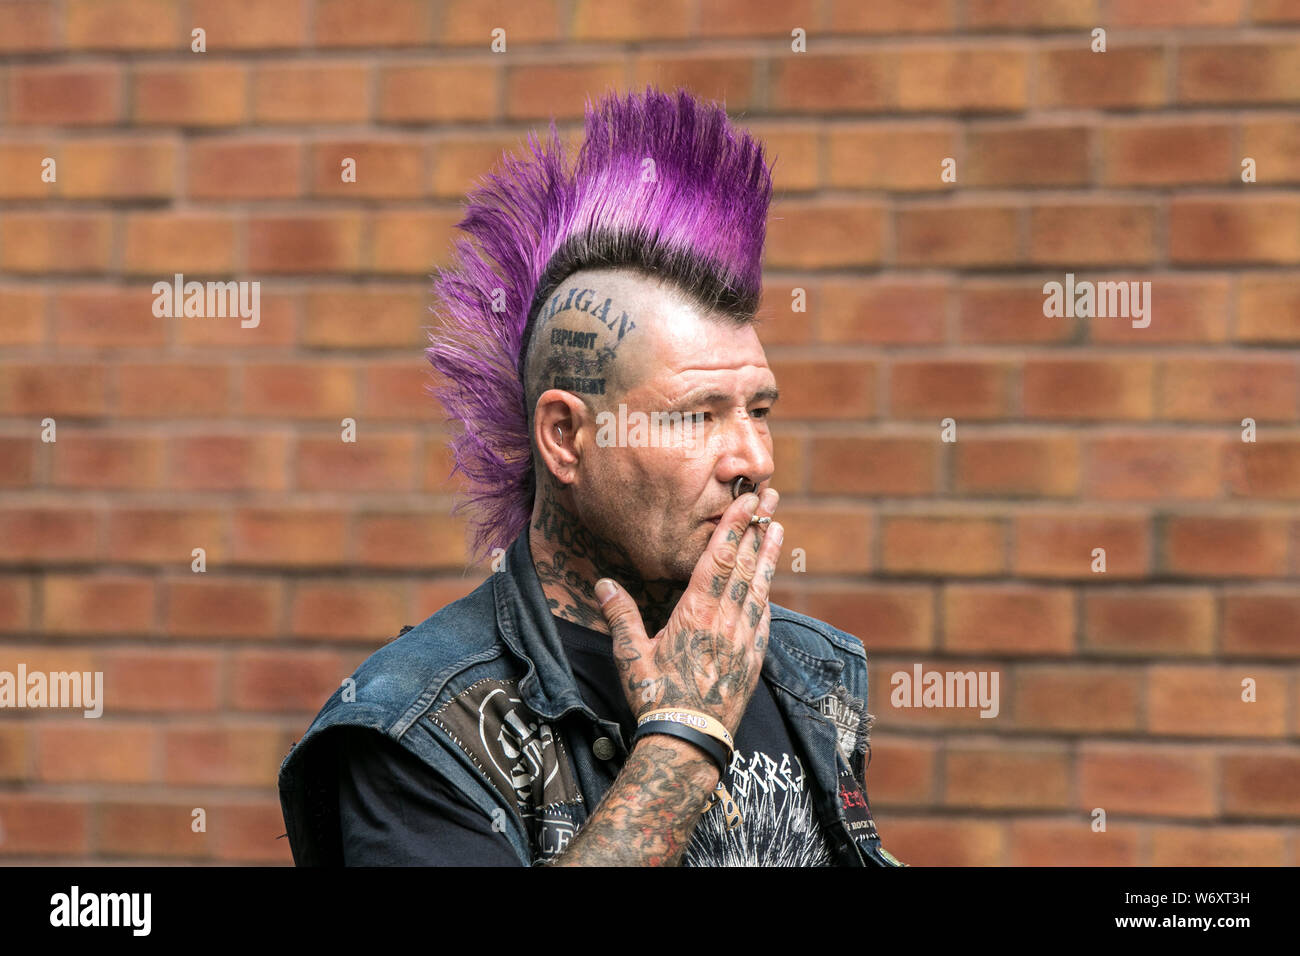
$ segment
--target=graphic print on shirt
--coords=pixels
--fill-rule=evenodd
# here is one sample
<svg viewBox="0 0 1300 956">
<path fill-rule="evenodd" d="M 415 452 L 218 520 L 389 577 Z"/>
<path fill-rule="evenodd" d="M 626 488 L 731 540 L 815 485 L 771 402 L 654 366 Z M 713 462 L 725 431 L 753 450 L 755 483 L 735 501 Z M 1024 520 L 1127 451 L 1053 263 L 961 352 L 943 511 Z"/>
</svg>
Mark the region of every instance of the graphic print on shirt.
<svg viewBox="0 0 1300 956">
<path fill-rule="evenodd" d="M 760 751 L 749 752 L 748 756 L 736 751 L 724 779 L 743 816 L 743 823 L 734 830 L 727 830 L 724 815 L 714 808 L 702 816 L 683 855 L 682 866 L 829 866 L 833 860 L 816 817 L 809 785 L 802 764 L 796 756 L 784 752 L 776 757 Z"/>
<path fill-rule="evenodd" d="M 568 845 L 586 817 L 580 792 L 562 738 L 522 703 L 516 692 L 516 682 L 485 679 L 471 685 L 428 717 L 433 724 L 446 732 L 524 821 L 536 853 L 544 859 L 559 853 Z"/>
</svg>

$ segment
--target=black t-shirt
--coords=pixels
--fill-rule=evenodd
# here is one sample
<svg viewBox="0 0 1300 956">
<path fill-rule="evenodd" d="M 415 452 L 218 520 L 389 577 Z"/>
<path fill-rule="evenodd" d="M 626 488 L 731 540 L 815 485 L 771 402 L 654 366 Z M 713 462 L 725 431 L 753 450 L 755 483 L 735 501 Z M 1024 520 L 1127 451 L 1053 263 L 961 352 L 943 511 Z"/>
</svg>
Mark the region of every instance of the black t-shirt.
<svg viewBox="0 0 1300 956">
<path fill-rule="evenodd" d="M 350 728 L 341 733 L 339 752 L 339 800 L 345 864 L 356 865 L 515 865 L 519 863 L 504 834 L 481 811 L 430 768 L 399 745 L 371 731 Z M 699 821 L 683 856 L 684 866 L 829 866 L 833 860 L 812 805 L 811 782 L 766 680 L 760 680 L 737 731 L 733 758 L 724 779 L 744 818 L 742 826 L 728 832 L 720 808 L 711 808 Z M 555 624 L 585 703 L 601 718 L 618 722 L 627 743 L 635 728 L 635 719 L 621 689 L 609 636 L 556 617 Z"/>
</svg>

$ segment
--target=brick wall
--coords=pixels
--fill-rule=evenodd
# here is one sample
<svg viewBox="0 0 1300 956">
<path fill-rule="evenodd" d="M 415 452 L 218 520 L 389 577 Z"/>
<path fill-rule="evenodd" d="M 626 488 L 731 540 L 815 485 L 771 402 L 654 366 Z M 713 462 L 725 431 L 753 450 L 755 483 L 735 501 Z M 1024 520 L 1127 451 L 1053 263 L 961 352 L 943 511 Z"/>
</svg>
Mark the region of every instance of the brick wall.
<svg viewBox="0 0 1300 956">
<path fill-rule="evenodd" d="M 720 99 L 778 155 L 766 273 L 765 344 L 783 390 L 776 451 L 787 545 L 775 599 L 862 636 L 871 658 L 874 759 L 867 779 L 886 847 L 910 863 L 1300 864 L 1300 5 L 1292 0 L 904 0 L 420 2 L 413 0 L 0 0 L 0 670 L 103 670 L 109 703 L 98 721 L 51 711 L 0 711 L 0 862 L 288 862 L 274 780 L 279 762 L 331 690 L 375 647 L 481 582 L 486 569 L 469 567 L 437 408 L 424 393 L 428 273 L 446 260 L 464 190 L 535 123 L 553 115 L 576 134 L 585 96 L 657 82 Z M 173 276 L 261 281 L 260 325 L 219 318 L 155 318 L 151 285 Z M 891 707 L 891 675 L 914 668 L 998 672 L 1001 712 Z M 1044 317 L 1044 282 L 1151 281 L 1152 321 Z M 506 29 L 507 53 L 489 52 L 492 28 Z M 341 419 L 356 419 L 358 442 L 340 442 Z M 357 160 L 357 182 L 340 181 L 342 158 Z M 207 52 L 190 51 L 193 27 L 205 28 Z M 791 52 L 793 28 L 807 31 L 807 53 Z M 1094 27 L 1106 29 L 1106 53 L 1090 50 Z M 193 548 L 205 548 L 207 572 L 191 571 Z M 1256 420 L 1257 441 L 1242 442 L 1242 418 Z M 1257 182 L 1242 182 L 1243 158 L 1256 160 Z M 791 312 L 794 288 L 805 289 L 808 311 Z M 57 442 L 41 441 L 44 418 L 56 420 Z M 1106 832 L 1092 832 L 1093 808 L 1107 811 Z M 789 568 L 793 548 L 805 549 L 806 572 Z"/>
</svg>

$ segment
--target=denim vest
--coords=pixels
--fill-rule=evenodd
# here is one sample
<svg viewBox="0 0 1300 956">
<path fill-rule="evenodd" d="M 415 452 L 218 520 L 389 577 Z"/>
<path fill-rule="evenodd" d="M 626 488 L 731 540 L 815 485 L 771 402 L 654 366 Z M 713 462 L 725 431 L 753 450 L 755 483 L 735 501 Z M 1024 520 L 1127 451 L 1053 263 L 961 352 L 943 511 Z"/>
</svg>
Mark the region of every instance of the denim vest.
<svg viewBox="0 0 1300 956">
<path fill-rule="evenodd" d="M 617 722 L 598 719 L 581 698 L 535 569 L 526 528 L 503 555 L 501 568 L 467 596 L 450 604 L 374 653 L 332 695 L 280 766 L 279 791 L 292 853 L 297 866 L 342 864 L 335 768 L 329 731 L 342 726 L 369 727 L 399 743 L 465 795 L 509 842 L 523 866 L 541 863 L 562 851 L 592 813 L 616 777 L 629 751 Z M 870 752 L 866 654 L 859 640 L 823 622 L 772 604 L 770 640 L 762 671 L 802 753 L 816 811 L 837 865 L 903 866 L 881 846 L 866 798 L 865 768 Z"/>
</svg>

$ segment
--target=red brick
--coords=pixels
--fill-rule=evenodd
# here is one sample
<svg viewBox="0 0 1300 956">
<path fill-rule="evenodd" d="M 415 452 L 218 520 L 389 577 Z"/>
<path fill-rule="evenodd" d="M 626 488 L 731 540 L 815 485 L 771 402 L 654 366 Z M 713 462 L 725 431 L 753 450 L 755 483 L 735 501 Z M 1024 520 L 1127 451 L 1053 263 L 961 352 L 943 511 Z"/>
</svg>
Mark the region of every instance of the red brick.
<svg viewBox="0 0 1300 956">
<path fill-rule="evenodd" d="M 418 347 L 425 343 L 421 326 L 427 322 L 428 295 L 423 286 L 391 284 L 316 286 L 307 293 L 302 345 L 313 348 L 376 349 Z"/>
<path fill-rule="evenodd" d="M 22 507 L 0 510 L 0 560 L 44 563 L 91 560 L 97 555 L 98 515 L 89 509 L 71 508 L 65 505 L 58 508 Z"/>
<path fill-rule="evenodd" d="M 277 580 L 218 578 L 209 580 L 209 573 L 202 575 L 192 575 L 193 579 L 170 579 L 166 585 L 166 616 L 165 629 L 170 638 L 216 638 L 275 637 L 279 634 L 280 608 L 283 600 L 282 587 Z"/>
<path fill-rule="evenodd" d="M 257 417 L 327 419 L 338 425 L 344 417 L 357 417 L 359 412 L 354 369 L 350 365 L 296 364 L 256 364 L 243 368 L 243 398 L 241 410 L 243 414 Z"/>
<path fill-rule="evenodd" d="M 1043 29 L 1091 26 L 1099 21 L 1098 0 L 968 0 L 965 12 L 965 22 L 968 29 L 1024 31 L 1030 29 Z"/>
<path fill-rule="evenodd" d="M 142 63 L 135 68 L 132 77 L 132 120 L 141 125 L 165 124 L 186 127 L 233 126 L 246 120 L 249 79 L 246 67 L 227 61 L 182 66 L 156 65 Z M 202 145 L 195 141 L 190 148 Z"/>
<path fill-rule="evenodd" d="M 449 519 L 443 516 L 418 513 L 362 514 L 357 517 L 355 536 L 356 544 L 355 561 L 369 567 L 435 568 L 464 569 L 468 561 L 465 523 L 460 519 Z M 787 530 L 786 541 L 792 540 Z"/>
<path fill-rule="evenodd" d="M 391 123 L 419 123 L 488 120 L 496 118 L 499 86 L 499 71 L 494 67 L 468 61 L 453 64 L 386 66 L 380 69 L 378 80 L 378 120 Z M 485 32 L 480 42 L 486 45 L 490 38 Z M 561 104 L 557 101 L 555 108 L 560 110 Z"/>
<path fill-rule="evenodd" d="M 29 438 L 0 438 L 0 488 L 19 488 L 35 486 L 36 444 Z"/>
<path fill-rule="evenodd" d="M 944 342 L 949 284 L 943 281 L 925 280 L 901 281 L 889 279 L 873 280 L 827 280 L 811 287 L 808 292 L 810 313 L 816 317 L 818 342 L 830 343 L 894 345 L 936 345 Z"/>
<path fill-rule="evenodd" d="M 813 588 L 807 593 L 807 613 L 818 619 L 827 621 L 850 634 L 860 635 L 869 653 L 879 650 L 929 650 L 934 644 L 934 602 L 932 588 L 911 585 L 839 587 L 827 585 Z"/>
<path fill-rule="evenodd" d="M 98 488 L 143 489 L 159 487 L 162 483 L 163 442 L 160 438 L 65 432 L 59 441 L 51 446 L 52 470 L 50 482 L 54 486 L 76 488 Z"/>
<path fill-rule="evenodd" d="M 1284 819 L 1292 822 L 1300 812 L 1300 753 L 1293 748 L 1254 753 L 1230 752 L 1222 757 L 1223 791 L 1223 810 L 1226 815 Z"/>
<path fill-rule="evenodd" d="M 359 63 L 353 64 L 331 60 L 327 61 L 298 61 L 258 67 L 254 78 L 253 119 L 260 123 L 305 123 L 314 125 L 364 122 L 368 117 L 369 66 Z"/>
<path fill-rule="evenodd" d="M 390 491 L 415 490 L 415 438 L 410 435 L 373 435 L 359 436 L 356 442 L 342 442 L 339 437 L 318 438 L 303 438 L 298 442 L 295 484 L 298 489 L 309 491 L 331 490 L 344 491 Z"/>
<path fill-rule="evenodd" d="M 126 222 L 123 268 L 128 273 L 149 275 L 161 280 L 169 278 L 175 273 L 229 273 L 235 270 L 235 221 L 229 217 L 186 215 L 175 215 L 167 213 L 135 213 L 128 216 Z"/>
<path fill-rule="evenodd" d="M 1184 45 L 1179 48 L 1177 97 L 1180 103 L 1230 103 L 1236 106 L 1264 103 L 1296 103 L 1300 98 L 1300 43 L 1281 41 L 1269 43 L 1241 43 L 1230 45 Z"/>
<path fill-rule="evenodd" d="M 24 575 L 7 575 L 0 578 L 0 631 L 25 631 L 30 629 L 32 624 L 32 577 Z"/>
<path fill-rule="evenodd" d="M 1221 647 L 1224 654 L 1252 657 L 1300 657 L 1300 624 L 1300 596 L 1293 592 L 1271 592 L 1252 590 L 1229 590 L 1224 594 L 1223 609 L 1223 632 Z"/>
<path fill-rule="evenodd" d="M 1181 515 L 1168 517 L 1164 530 L 1163 567 L 1171 574 L 1217 578 L 1251 576 L 1283 576 L 1287 575 L 1288 529 L 1284 523 L 1274 518 Z"/>
<path fill-rule="evenodd" d="M 1233 157 L 1233 175 L 1239 178 L 1243 171 L 1240 160 L 1249 157 L 1257 162 L 1256 174 L 1260 181 L 1270 183 L 1300 181 L 1300 122 L 1290 118 L 1262 118 L 1250 119 L 1243 124 L 1241 134 L 1241 157 Z"/>
<path fill-rule="evenodd" d="M 280 0 L 272 5 L 256 0 L 191 0 L 191 20 L 195 26 L 202 26 L 206 30 L 209 51 L 230 49 L 295 48 L 303 46 L 307 40 L 305 0 Z"/>
<path fill-rule="evenodd" d="M 57 346 L 77 348 L 163 348 L 166 343 L 166 319 L 160 319 L 153 314 L 154 293 L 142 286 L 124 287 L 97 284 L 62 289 L 55 294 L 53 316 L 54 339 Z"/>
<path fill-rule="evenodd" d="M 32 735 L 29 729 L 29 722 L 12 720 L 0 725 L 0 781 L 22 781 L 30 778 L 33 749 L 29 742 Z M 3 841 L 0 839 L 0 852 L 3 852 Z"/>
<path fill-rule="evenodd" d="M 1150 865 L 1158 867 L 1179 866 L 1211 867 L 1258 866 L 1278 867 L 1286 865 L 1286 833 L 1284 829 L 1242 826 L 1156 826 L 1150 830 Z"/>
<path fill-rule="evenodd" d="M 1251 666 L 1212 667 L 1167 664 L 1154 666 L 1148 671 L 1147 708 L 1147 728 L 1151 733 L 1174 736 L 1233 737 L 1267 738 L 1285 736 L 1287 732 L 1287 674 L 1280 669 Z M 1256 701 L 1243 701 L 1243 679 L 1248 677 L 1256 682 Z"/>
<path fill-rule="evenodd" d="M 287 865 L 293 862 L 287 839 L 280 839 L 285 834 L 282 810 L 278 800 L 272 799 L 255 803 L 222 805 L 216 811 L 217 826 L 213 830 L 213 842 L 216 858 L 223 861 L 265 864 L 276 863 Z"/>
<path fill-rule="evenodd" d="M 316 583 L 306 582 L 296 586 L 291 607 L 291 632 L 295 637 L 318 638 L 340 638 L 356 640 L 384 640 L 396 633 L 406 621 L 406 591 L 401 583 L 380 581 L 355 581 L 342 584 L 331 581 Z"/>
<path fill-rule="evenodd" d="M 361 216 L 357 213 L 334 213 L 324 215 L 254 218 L 249 222 L 248 263 L 250 269 L 263 273 L 353 272 L 361 266 Z"/>
<path fill-rule="evenodd" d="M 985 47 L 957 49 L 947 47 L 925 48 L 908 46 L 899 49 L 896 82 L 898 107 L 907 111 L 984 111 L 995 112 L 1023 110 L 1027 105 L 1028 74 L 1029 62 L 1025 50 L 1019 46 Z"/>
<path fill-rule="evenodd" d="M 1242 22 L 1244 8 L 1247 0 L 1207 0 L 1194 4 L 1181 3 L 1174 0 L 1111 0 L 1108 20 L 1119 26 L 1132 27 L 1153 27 L 1234 26 Z"/>
<path fill-rule="evenodd" d="M 882 33 L 949 32 L 956 26 L 953 5 L 946 0 L 879 0 L 868 8 L 850 0 L 833 0 L 830 6 L 827 25 L 838 35 L 844 33 Z"/>
<path fill-rule="evenodd" d="M 1065 342 L 1072 340 L 1083 320 L 1065 317 L 1048 317 L 1043 315 L 1045 296 L 1040 282 L 1024 283 L 1019 281 L 968 279 L 961 282 L 958 299 L 958 341 L 974 344 L 1038 343 Z"/>
<path fill-rule="evenodd" d="M 1107 821 L 1107 829 L 1101 832 L 1093 831 L 1090 815 L 1085 819 L 1073 819 L 1068 822 L 1020 819 L 1011 821 L 1009 865 L 1021 867 L 1066 866 L 1087 866 L 1130 867 L 1138 865 L 1139 832 L 1137 828 Z"/>
<path fill-rule="evenodd" d="M 1200 589 L 1182 589 L 1162 591 L 1145 588 L 1141 590 L 1109 590 L 1087 594 L 1085 598 L 1084 642 L 1089 651 L 1109 655 L 1142 656 L 1204 656 L 1213 653 L 1216 624 L 1216 607 L 1212 592 Z"/>
<path fill-rule="evenodd" d="M 259 711 L 277 713 L 316 713 L 349 674 L 339 654 L 319 651 L 260 651 L 249 650 L 234 652 L 230 704 L 237 711 Z"/>
<path fill-rule="evenodd" d="M 572 16 L 572 36 L 578 42 L 641 41 L 665 38 L 685 39 L 690 28 L 693 5 L 687 0 L 634 0 L 621 4 L 610 4 L 594 0 L 575 0 Z M 698 29 L 702 35 L 748 35 L 772 32 L 772 24 L 761 22 L 768 10 L 761 6 L 750 6 L 738 11 L 736 0 L 708 0 Z M 793 16 L 800 5 L 807 11 L 807 0 L 796 0 L 795 9 L 789 11 Z M 796 15 L 792 22 L 811 22 L 812 15 L 809 11 L 802 20 Z M 789 35 L 787 27 L 779 32 Z"/>
<path fill-rule="evenodd" d="M 154 777 L 155 755 L 158 745 L 158 732 L 155 728 L 133 724 L 110 724 L 84 718 L 74 723 L 43 723 L 36 728 L 37 780 L 54 783 L 92 783 L 135 784 L 150 782 Z"/>
<path fill-rule="evenodd" d="M 337 512 L 246 508 L 237 511 L 234 518 L 233 559 L 238 563 L 264 565 L 326 565 L 339 563 L 343 559 L 346 526 L 344 516 Z"/>
<path fill-rule="evenodd" d="M 812 479 L 810 490 L 818 494 L 886 495 L 892 496 L 932 495 L 937 492 L 936 479 L 939 444 L 937 437 L 927 438 L 885 435 L 856 438 L 827 436 L 814 436 L 811 441 Z"/>
<path fill-rule="evenodd" d="M 978 518 L 900 516 L 884 517 L 881 541 L 882 571 L 893 574 L 950 575 L 982 575 L 1001 573 L 1006 567 L 1006 531 L 1000 520 Z"/>
<path fill-rule="evenodd" d="M 1019 745 L 957 742 L 947 745 L 944 763 L 944 803 L 949 806 L 988 809 L 1022 808 L 1027 809 L 1065 809 L 1071 785 L 1070 756 L 1063 746 Z"/>
<path fill-rule="evenodd" d="M 245 327 L 244 322 L 251 320 L 240 316 L 233 310 L 230 316 L 210 316 L 203 318 L 189 318 L 175 326 L 176 344 L 184 348 L 261 352 L 271 348 L 292 346 L 297 337 L 301 307 L 300 290 L 291 286 L 286 288 L 278 282 L 263 282 L 259 281 L 257 324 Z"/>
<path fill-rule="evenodd" d="M 223 417 L 229 413 L 231 401 L 230 379 L 231 369 L 226 366 L 190 364 L 165 365 L 122 365 L 117 367 L 118 415 L 150 418 Z"/>
<path fill-rule="evenodd" d="M 653 85 L 665 91 L 684 85 L 697 97 L 724 103 L 731 114 L 752 109 L 758 104 L 753 94 L 756 87 L 755 76 L 760 65 L 755 57 L 742 55 L 720 55 L 708 49 L 703 55 L 687 48 L 682 53 L 659 51 L 634 57 L 632 65 L 632 80 L 626 85 L 629 90 L 644 90 L 647 85 Z M 816 165 L 820 135 L 811 131 L 799 142 L 794 142 L 788 132 L 783 133 L 761 123 L 751 122 L 745 125 L 769 149 L 769 155 L 780 154 L 781 180 L 794 189 L 812 189 L 816 187 L 818 172 Z"/>
<path fill-rule="evenodd" d="M 1142 279 L 1151 282 L 1149 298 L 1144 291 L 1149 326 L 1133 327 L 1134 316 L 1084 319 L 1091 342 L 1139 345 L 1174 343 L 1222 343 L 1228 339 L 1228 319 L 1231 307 L 1230 283 L 1227 278 L 1195 279 L 1183 273 L 1165 278 Z M 1138 281 L 1130 273 L 1095 277 L 1095 281 L 1127 282 Z"/>
<path fill-rule="evenodd" d="M 4 313 L 6 321 L 0 325 L 0 346 L 35 346 L 42 343 L 44 336 L 44 323 L 46 311 L 46 295 L 41 288 L 16 287 L 0 288 L 0 313 Z"/>
<path fill-rule="evenodd" d="M 965 186 L 1020 188 L 1038 186 L 1081 186 L 1089 183 L 1089 130 L 1082 126 L 999 126 L 975 126 L 967 134 L 964 164 L 958 169 L 958 180 Z"/>
<path fill-rule="evenodd" d="M 1206 199 L 1192 198 L 1176 198 L 1171 201 L 1169 215 L 1169 258 L 1174 263 L 1238 263 L 1291 264 L 1300 263 L 1300 199 L 1284 196 L 1261 198 Z"/>
<path fill-rule="evenodd" d="M 170 463 L 168 473 L 168 487 L 178 490 L 265 490 L 282 491 L 288 488 L 287 474 L 288 436 L 258 434 L 249 436 L 231 435 L 195 435 L 191 437 L 176 437 L 169 440 Z"/>
<path fill-rule="evenodd" d="M 1014 570 L 1022 576 L 1101 580 L 1144 576 L 1149 568 L 1150 536 L 1147 520 L 1135 517 L 1098 515 L 1091 513 L 1063 514 L 1034 513 L 1018 516 L 1014 527 L 1015 555 Z M 1092 551 L 1104 547 L 1106 554 L 1106 573 L 1091 571 L 1094 560 Z"/>
<path fill-rule="evenodd" d="M 777 57 L 770 62 L 770 107 L 775 111 L 843 114 L 863 111 L 874 112 L 890 109 L 897 97 L 894 92 L 899 65 L 897 52 L 863 51 L 850 55 L 832 53 L 813 56 L 799 55 Z"/>
<path fill-rule="evenodd" d="M 89 806 L 81 800 L 66 800 L 43 794 L 21 793 L 1 793 L 0 798 L 0 819 L 4 826 L 4 839 L 0 844 L 0 856 L 35 854 L 45 856 L 65 856 L 88 852 Z"/>
<path fill-rule="evenodd" d="M 416 624 L 447 605 L 469 594 L 486 579 L 487 572 L 475 574 L 471 572 L 445 580 L 432 580 L 422 576 L 416 586 L 413 616 L 408 623 Z"/>
<path fill-rule="evenodd" d="M 1154 436 L 1148 433 L 1129 436 L 1114 435 L 1088 441 L 1086 447 L 1087 467 L 1085 475 L 1084 493 L 1087 497 L 1110 500 L 1214 499 L 1221 496 L 1223 481 L 1222 460 L 1227 441 L 1217 436 Z"/>
<path fill-rule="evenodd" d="M 882 260 L 887 219 L 883 208 L 880 204 L 841 200 L 836 202 L 787 200 L 775 204 L 767 235 L 766 261 L 769 267 L 798 269 L 864 266 L 878 263 Z"/>
<path fill-rule="evenodd" d="M 1187 123 L 1154 125 L 1144 121 L 1139 123 L 1110 124 L 1104 128 L 1100 140 L 1101 182 L 1108 185 L 1168 185 L 1198 183 L 1227 183 L 1236 179 L 1240 171 L 1233 153 L 1233 128 L 1226 124 L 1193 124 Z"/>
<path fill-rule="evenodd" d="M 1076 611 L 1074 594 L 1068 588 L 1003 587 L 951 585 L 944 588 L 942 642 L 943 648 L 960 653 L 993 654 L 1069 655 L 1073 653 Z"/>
<path fill-rule="evenodd" d="M 189 570 L 195 558 L 192 552 L 196 548 L 203 548 L 206 553 L 205 559 L 209 564 L 225 560 L 226 519 L 223 513 L 215 509 L 202 510 L 190 507 L 174 509 L 119 509 L 110 513 L 107 538 L 107 556 L 118 561 L 160 564 Z"/>
<path fill-rule="evenodd" d="M 318 0 L 315 11 L 315 42 L 322 47 L 363 46 L 426 46 L 440 41 L 432 32 L 437 6 L 417 0 L 374 0 L 361 7 L 350 0 Z"/>
<path fill-rule="evenodd" d="M 1169 817 L 1213 817 L 1217 809 L 1215 790 L 1215 759 L 1212 752 L 1197 747 L 1083 743 L 1078 765 L 1080 806 L 1086 809 L 1102 807 L 1112 819 L 1120 814 Z"/>
<path fill-rule="evenodd" d="M 873 754 L 867 774 L 867 788 L 871 805 L 875 809 L 892 806 L 904 808 L 933 805 L 935 801 L 938 745 L 934 742 L 909 738 L 893 738 L 878 732 L 873 734 L 872 747 Z"/>
<path fill-rule="evenodd" d="M 207 139 L 194 142 L 188 147 L 186 191 L 189 196 L 200 199 L 239 199 L 294 198 L 302 193 L 301 175 L 302 153 L 300 146 L 294 142 L 270 140 L 222 140 Z"/>
<path fill-rule="evenodd" d="M 162 650 L 152 647 L 147 649 L 106 651 L 100 658 L 107 701 L 106 712 L 118 713 L 135 712 L 210 712 L 218 710 L 221 681 L 221 657 L 217 651 Z"/>
<path fill-rule="evenodd" d="M 176 144 L 169 139 L 149 138 L 80 140 L 63 144 L 60 154 L 60 178 L 62 195 L 68 198 L 97 199 L 170 198 L 175 191 L 174 170 L 176 162 Z"/>
<path fill-rule="evenodd" d="M 312 195 L 340 198 L 390 198 L 419 197 L 424 194 L 427 180 L 427 148 L 419 141 L 352 140 L 317 143 L 312 147 Z M 355 181 L 345 182 L 342 178 L 342 163 L 345 158 L 355 161 Z"/>
<path fill-rule="evenodd" d="M 1006 833 L 1004 824 L 977 820 L 947 820 L 929 817 L 910 819 L 895 818 L 880 827 L 890 853 L 910 866 L 997 866 L 1002 864 L 1006 850 Z"/>
<path fill-rule="evenodd" d="M 0 52 L 31 52 L 52 50 L 57 47 L 58 41 L 55 26 L 55 8 L 46 0 L 8 0 L 0 6 Z"/>
<path fill-rule="evenodd" d="M 1189 357 L 1163 362 L 1160 379 L 1159 400 L 1162 417 L 1182 421 L 1226 421 L 1237 427 L 1242 419 L 1295 421 L 1300 400 L 1300 373 L 1294 360 L 1265 358 L 1251 359 L 1210 358 L 1202 359 Z"/>
<path fill-rule="evenodd" d="M 28 364 L 19 367 L 0 366 L 4 373 L 0 378 L 0 409 L 11 415 L 94 417 L 103 413 L 106 406 L 106 385 L 104 365 L 42 364 Z"/>
<path fill-rule="evenodd" d="M 958 126 L 950 123 L 875 123 L 868 125 L 834 125 L 826 132 L 829 154 L 827 167 L 830 187 L 898 191 L 945 191 L 953 188 L 953 184 L 941 181 L 943 159 L 958 157 Z M 964 182 L 964 170 L 958 168 L 958 180 Z"/>
<path fill-rule="evenodd" d="M 3 224 L 3 244 L 0 248 L 0 267 L 7 271 L 22 273 L 101 273 L 108 270 L 112 253 L 113 236 L 112 221 L 107 213 L 67 214 L 44 212 L 39 215 L 6 214 Z"/>
<path fill-rule="evenodd" d="M 1253 343 L 1279 342 L 1290 344 L 1300 343 L 1300 280 L 1283 276 L 1263 275 L 1259 276 L 1241 275 L 1237 281 L 1236 322 L 1235 336 L 1238 341 Z"/>
<path fill-rule="evenodd" d="M 1095 420 L 1139 420 L 1152 418 L 1154 391 L 1154 362 L 1140 358 L 1127 359 L 1045 358 L 1026 360 L 1023 374 L 1024 414 L 1027 419 L 1051 419 L 1068 421 Z"/>
<path fill-rule="evenodd" d="M 434 30 L 441 44 L 483 46 L 491 34 L 491 30 L 502 25 L 499 9 L 475 0 L 444 0 L 439 6 L 443 17 Z M 558 0 L 536 0 L 536 2 L 511 8 L 508 32 L 509 42 L 513 44 L 528 44 L 558 41 L 567 31 L 567 21 L 562 34 Z"/>
<path fill-rule="evenodd" d="M 279 766 L 290 746 L 290 734 L 273 724 L 242 722 L 234 725 L 212 726 L 167 726 L 163 741 L 164 779 L 167 784 L 177 786 L 253 787 L 268 789 L 275 787 Z"/>
<path fill-rule="evenodd" d="M 900 265 L 969 267 L 1001 265 L 1019 259 L 1017 220 L 1018 210 L 1004 206 L 945 205 L 932 207 L 910 205 L 897 213 L 897 260 Z"/>
<path fill-rule="evenodd" d="M 122 111 L 122 72 L 117 66 L 97 65 L 33 65 L 14 67 L 11 74 L 9 121 L 15 125 L 64 126 L 113 124 L 120 119 Z"/>
<path fill-rule="evenodd" d="M 97 806 L 97 825 L 95 829 L 95 848 L 98 853 L 112 857 L 138 857 L 143 856 L 202 859 L 209 856 L 210 832 L 213 828 L 211 818 L 207 822 L 207 830 L 197 832 L 193 831 L 193 800 L 183 804 L 148 802 L 117 803 L 106 799 Z M 211 810 L 205 805 L 202 809 Z"/>
<path fill-rule="evenodd" d="M 898 359 L 890 367 L 890 415 L 896 419 L 929 419 L 937 426 L 945 417 L 960 420 L 1001 418 L 1010 414 L 1011 382 L 1010 368 L 1003 362 L 986 360 Z"/>
<path fill-rule="evenodd" d="M 1232 495 L 1239 498 L 1288 499 L 1300 499 L 1300 440 L 1283 438 L 1271 439 L 1255 442 L 1225 441 L 1226 459 L 1225 467 Z"/>
<path fill-rule="evenodd" d="M 364 263 L 368 272 L 379 274 L 401 274 L 426 277 L 435 266 L 448 264 L 453 239 L 463 238 L 453 230 L 461 215 L 457 212 L 441 211 L 426 212 L 401 210 L 376 212 L 369 219 L 369 256 Z"/>
<path fill-rule="evenodd" d="M 1162 106 L 1166 101 L 1166 54 L 1161 47 L 1109 47 L 1105 53 L 1094 53 L 1086 43 L 1072 37 L 1067 48 L 1040 47 L 1035 51 L 1036 105 L 1040 108 L 1148 108 Z"/>
<path fill-rule="evenodd" d="M 1153 262 L 1156 256 L 1157 208 L 1153 205 L 1094 202 L 1086 204 L 1040 204 L 1031 209 L 1029 221 L 1029 260 L 1036 264 L 1061 264 L 1073 269 L 1080 266 L 1119 263 L 1129 266 Z"/>
<path fill-rule="evenodd" d="M 182 49 L 183 26 L 180 7 L 170 0 L 66 0 L 65 15 L 65 42 L 69 48 L 130 50 L 149 49 Z"/>
<path fill-rule="evenodd" d="M 953 490 L 966 496 L 1016 497 L 1020 496 L 1071 497 L 1077 494 L 1079 485 L 1080 455 L 1077 439 L 1068 435 L 1024 436 L 962 435 L 959 429 L 958 440 L 953 447 Z"/>
<path fill-rule="evenodd" d="M 1294 0 L 1253 0 L 1251 5 L 1250 18 L 1254 24 L 1278 23 L 1293 23 L 1300 22 L 1300 9 L 1297 9 Z"/>
<path fill-rule="evenodd" d="M 430 188 L 436 198 L 462 200 L 482 175 L 497 168 L 504 154 L 521 155 L 522 149 L 520 137 L 509 133 L 495 133 L 488 130 L 465 135 L 447 134 L 438 137 L 432 149 Z"/>
<path fill-rule="evenodd" d="M 771 361 L 774 376 L 784 387 L 779 413 L 783 420 L 868 419 L 875 416 L 876 368 L 872 363 L 857 361 L 783 360 Z"/>
</svg>

